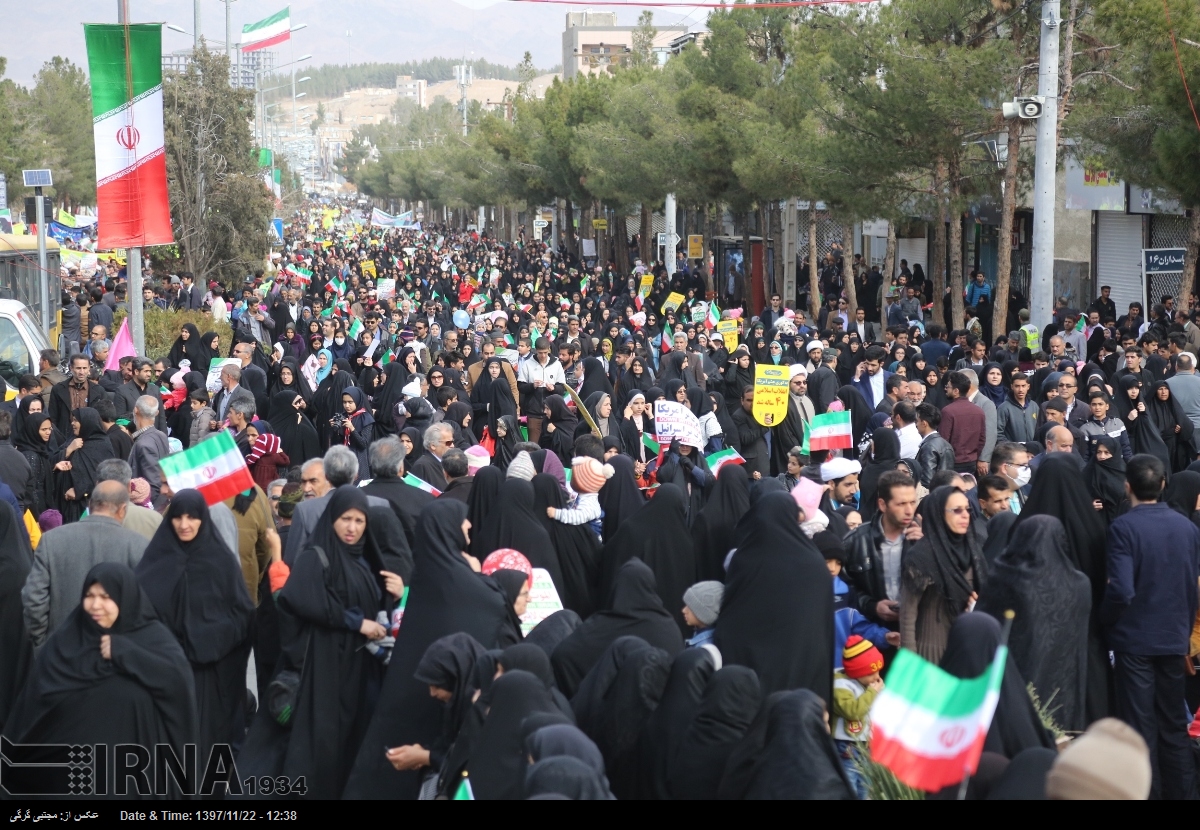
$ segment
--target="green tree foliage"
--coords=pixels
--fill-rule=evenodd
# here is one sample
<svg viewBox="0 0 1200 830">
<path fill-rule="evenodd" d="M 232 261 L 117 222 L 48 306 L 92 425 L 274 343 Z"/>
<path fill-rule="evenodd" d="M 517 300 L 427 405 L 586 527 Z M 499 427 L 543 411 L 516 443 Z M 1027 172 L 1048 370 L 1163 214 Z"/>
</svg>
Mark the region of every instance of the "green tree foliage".
<svg viewBox="0 0 1200 830">
<path fill-rule="evenodd" d="M 249 126 L 253 110 L 253 91 L 229 88 L 228 81 L 229 64 L 226 56 L 198 50 L 185 71 L 164 76 L 164 126 L 170 200 L 175 235 L 185 268 L 195 273 L 198 281 L 214 278 L 230 281 L 259 266 L 269 250 L 268 223 L 274 206 L 260 174 Z"/>
</svg>

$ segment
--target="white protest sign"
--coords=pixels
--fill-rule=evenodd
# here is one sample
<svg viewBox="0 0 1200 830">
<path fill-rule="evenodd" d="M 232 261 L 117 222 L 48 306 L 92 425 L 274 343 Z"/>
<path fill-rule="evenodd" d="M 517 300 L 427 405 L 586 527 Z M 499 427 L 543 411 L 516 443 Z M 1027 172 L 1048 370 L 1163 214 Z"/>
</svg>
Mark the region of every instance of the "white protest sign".
<svg viewBox="0 0 1200 830">
<path fill-rule="evenodd" d="M 395 296 L 396 284 L 395 279 L 388 278 L 378 279 L 376 286 L 376 298 L 380 300 L 390 300 Z"/>
<path fill-rule="evenodd" d="M 563 609 L 563 605 L 548 571 L 540 568 L 533 568 L 533 581 L 525 613 L 521 617 L 521 626 L 523 634 L 527 636 L 532 629 L 544 619 Z"/>
<path fill-rule="evenodd" d="M 703 449 L 702 432 L 699 421 L 688 405 L 672 401 L 659 400 L 654 403 L 656 441 L 665 447 L 677 438 L 683 444 L 699 449 Z"/>
<path fill-rule="evenodd" d="M 215 393 L 221 389 L 220 378 L 221 368 L 226 365 L 235 365 L 241 368 L 241 361 L 236 358 L 212 358 L 206 380 L 206 387 L 209 392 Z"/>
</svg>

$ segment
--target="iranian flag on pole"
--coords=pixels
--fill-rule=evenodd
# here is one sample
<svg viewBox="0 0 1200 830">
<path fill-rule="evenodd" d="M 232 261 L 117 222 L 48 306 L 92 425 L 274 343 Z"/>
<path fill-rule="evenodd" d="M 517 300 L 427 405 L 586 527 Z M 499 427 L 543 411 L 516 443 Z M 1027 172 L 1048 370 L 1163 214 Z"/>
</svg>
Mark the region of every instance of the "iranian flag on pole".
<svg viewBox="0 0 1200 830">
<path fill-rule="evenodd" d="M 290 39 L 290 7 L 286 7 L 281 11 L 256 23 L 244 25 L 242 31 L 240 48 L 243 53 L 259 50 L 285 42 Z"/>
<path fill-rule="evenodd" d="M 853 442 L 851 424 L 851 417 L 848 411 L 826 413 L 815 416 L 811 421 L 810 425 L 805 437 L 806 452 L 813 451 L 850 448 Z"/>
<path fill-rule="evenodd" d="M 907 649 L 900 649 L 889 671 L 886 687 L 875 700 L 870 711 L 872 730 L 870 753 L 873 760 L 891 770 L 898 779 L 909 786 L 931 792 L 960 782 L 967 776 L 975 773 L 992 718 L 997 705 L 1008 652 L 1007 646 L 1001 645 L 996 650 L 992 666 L 979 678 L 959 679 Z"/>
<path fill-rule="evenodd" d="M 410 473 L 406 473 L 402 480 L 405 483 L 431 494 L 436 497 L 441 495 L 441 491 L 435 488 L 431 485 L 423 480 Z"/>
<path fill-rule="evenodd" d="M 97 201 L 99 216 L 97 247 L 106 249 L 170 244 L 174 241 L 170 217 L 164 147 L 161 24 L 103 25 L 84 25 L 90 75 L 96 164 Z"/>
<path fill-rule="evenodd" d="M 207 504 L 212 505 L 253 487 L 254 481 L 232 435 L 225 430 L 193 447 L 162 459 L 160 465 L 172 490 L 176 492 L 185 489 L 196 489 L 203 495 Z"/>
<path fill-rule="evenodd" d="M 717 475 L 721 468 L 730 464 L 736 465 L 745 463 L 745 460 L 736 449 L 728 448 L 706 456 L 706 461 L 713 476 Z"/>
<path fill-rule="evenodd" d="M 714 299 L 713 301 L 709 303 L 704 322 L 705 328 L 710 330 L 714 328 L 720 320 L 720 311 Z"/>
</svg>

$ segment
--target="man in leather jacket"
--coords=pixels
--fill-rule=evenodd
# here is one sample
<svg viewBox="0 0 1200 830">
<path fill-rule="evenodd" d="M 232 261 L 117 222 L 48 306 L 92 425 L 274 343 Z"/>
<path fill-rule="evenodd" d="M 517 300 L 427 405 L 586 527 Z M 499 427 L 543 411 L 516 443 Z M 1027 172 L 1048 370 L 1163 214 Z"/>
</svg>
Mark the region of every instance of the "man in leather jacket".
<svg viewBox="0 0 1200 830">
<path fill-rule="evenodd" d="M 928 489 L 934 474 L 940 470 L 953 470 L 955 460 L 954 447 L 936 431 L 942 419 L 938 408 L 926 402 L 916 407 L 917 417 L 916 423 L 918 432 L 922 437 L 922 442 L 917 452 L 916 459 L 920 483 Z"/>
<path fill-rule="evenodd" d="M 861 525 L 846 536 L 843 542 L 844 552 L 843 573 L 851 582 L 857 593 L 858 610 L 870 619 L 894 630 L 898 627 L 898 602 L 900 594 L 901 564 L 904 554 L 922 535 L 921 526 L 913 521 L 917 508 L 916 486 L 912 478 L 900 471 L 890 471 L 880 476 L 877 485 L 878 513 L 872 521 Z"/>
</svg>

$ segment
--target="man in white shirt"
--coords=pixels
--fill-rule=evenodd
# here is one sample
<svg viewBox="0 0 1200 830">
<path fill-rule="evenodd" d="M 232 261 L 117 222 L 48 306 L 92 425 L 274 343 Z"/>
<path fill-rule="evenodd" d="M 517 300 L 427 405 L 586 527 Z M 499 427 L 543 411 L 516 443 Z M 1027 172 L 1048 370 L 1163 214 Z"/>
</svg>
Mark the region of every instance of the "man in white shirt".
<svg viewBox="0 0 1200 830">
<path fill-rule="evenodd" d="M 546 337 L 539 337 L 534 345 L 534 357 L 520 363 L 518 374 L 518 386 L 521 396 L 521 411 L 527 415 L 527 425 L 530 441 L 537 441 L 541 433 L 545 394 L 565 394 L 565 373 L 560 363 L 551 358 L 551 343 Z"/>
<path fill-rule="evenodd" d="M 916 427 L 916 409 L 914 404 L 909 401 L 905 400 L 896 403 L 893 408 L 891 417 L 893 426 L 897 431 L 897 435 L 900 443 L 900 458 L 905 459 L 915 459 L 922 441 L 922 437 Z"/>
</svg>

